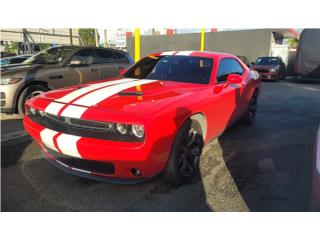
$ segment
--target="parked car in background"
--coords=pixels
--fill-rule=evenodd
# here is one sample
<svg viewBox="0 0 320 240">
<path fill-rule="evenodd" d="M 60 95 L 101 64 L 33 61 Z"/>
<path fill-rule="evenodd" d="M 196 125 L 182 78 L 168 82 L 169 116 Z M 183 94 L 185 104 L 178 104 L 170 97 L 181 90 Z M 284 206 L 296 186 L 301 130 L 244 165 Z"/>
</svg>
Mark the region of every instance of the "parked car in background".
<svg viewBox="0 0 320 240">
<path fill-rule="evenodd" d="M 299 77 L 310 78 L 320 78 L 320 29 L 304 29 L 301 34 L 297 51 L 296 55 L 295 68 L 294 70 L 296 75 Z"/>
<path fill-rule="evenodd" d="M 0 55 L 1 58 L 8 57 L 16 56 L 16 53 L 8 52 L 1 52 Z"/>
<path fill-rule="evenodd" d="M 108 78 L 118 76 L 121 69 L 126 68 L 133 63 L 132 58 L 125 52 L 113 49 L 89 47 L 77 46 L 61 46 L 47 49 L 42 51 L 28 59 L 24 63 L 18 64 L 12 64 L 7 67 L 1 69 L 1 111 L 9 113 L 19 112 L 20 114 L 24 114 L 24 104 L 27 99 L 46 91 L 63 87 L 75 85 Z"/>
<path fill-rule="evenodd" d="M 311 206 L 312 210 L 316 211 L 320 211 L 320 126 L 319 128 L 316 135 L 314 150 L 314 159 L 312 167 L 313 171 L 312 180 L 312 187 Z"/>
<path fill-rule="evenodd" d="M 21 63 L 25 61 L 33 55 L 30 54 L 26 54 L 24 55 L 20 55 L 11 57 L 1 58 L 0 61 L 0 65 L 2 65 L 1 67 L 3 67 L 3 65 L 8 65 L 13 64 Z"/>
<path fill-rule="evenodd" d="M 260 87 L 261 79 L 234 55 L 219 53 L 191 51 L 171 51 L 149 55 L 134 65 L 118 79 L 60 89 L 44 93 L 27 101 L 26 106 L 27 111 L 24 120 L 25 129 L 36 141 L 52 164 L 69 173 L 88 178 L 105 181 L 135 183 L 147 180 L 161 173 L 164 180 L 180 184 L 184 184 L 199 176 L 199 162 L 204 144 L 222 134 L 226 128 L 240 120 L 246 124 L 252 124 L 255 118 Z"/>
<path fill-rule="evenodd" d="M 251 69 L 256 70 L 261 76 L 264 80 L 275 80 L 284 79 L 286 76 L 286 67 L 281 58 L 279 57 L 261 57 L 257 58 L 256 62 L 252 64 Z"/>
</svg>

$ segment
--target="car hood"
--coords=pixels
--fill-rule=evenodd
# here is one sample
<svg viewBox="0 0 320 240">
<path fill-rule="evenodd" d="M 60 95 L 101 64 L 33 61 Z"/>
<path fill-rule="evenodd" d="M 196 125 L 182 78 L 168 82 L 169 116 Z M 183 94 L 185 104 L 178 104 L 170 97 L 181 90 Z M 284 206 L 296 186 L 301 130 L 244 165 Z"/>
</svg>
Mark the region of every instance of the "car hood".
<svg viewBox="0 0 320 240">
<path fill-rule="evenodd" d="M 162 106 L 166 106 L 173 102 L 188 96 L 192 95 L 200 89 L 205 87 L 205 85 L 179 82 L 156 80 L 148 80 L 144 79 L 140 80 L 136 79 L 117 79 L 119 80 L 106 81 L 93 84 L 80 85 L 48 92 L 38 96 L 41 98 L 45 98 L 58 103 L 62 103 L 68 105 L 80 106 L 90 108 L 97 108 L 110 111 L 115 111 L 124 113 L 143 114 L 147 112 L 158 111 Z"/>
<path fill-rule="evenodd" d="M 41 68 L 46 67 L 53 67 L 57 65 L 52 65 L 34 64 L 21 63 L 19 64 L 15 64 L 5 65 L 1 66 L 1 73 L 4 74 L 8 74 L 12 75 L 16 73 L 26 72 L 32 70 Z"/>
</svg>

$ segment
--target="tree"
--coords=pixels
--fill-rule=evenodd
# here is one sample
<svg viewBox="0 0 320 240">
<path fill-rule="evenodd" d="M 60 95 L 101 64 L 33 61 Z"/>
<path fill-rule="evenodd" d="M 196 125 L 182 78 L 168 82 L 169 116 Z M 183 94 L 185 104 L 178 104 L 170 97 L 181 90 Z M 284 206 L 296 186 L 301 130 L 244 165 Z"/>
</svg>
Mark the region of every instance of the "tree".
<svg viewBox="0 0 320 240">
<path fill-rule="evenodd" d="M 5 49 L 6 51 L 11 52 L 16 52 L 18 48 L 18 43 L 16 42 L 12 42 L 12 43 L 6 46 Z"/>
<path fill-rule="evenodd" d="M 93 28 L 85 28 L 83 29 L 79 29 L 79 35 L 83 44 L 83 45 L 88 46 L 95 46 L 95 29 Z"/>
<path fill-rule="evenodd" d="M 288 44 L 290 48 L 292 48 L 296 49 L 298 46 L 298 39 L 294 38 L 290 38 L 289 40 L 288 38 Z"/>
</svg>

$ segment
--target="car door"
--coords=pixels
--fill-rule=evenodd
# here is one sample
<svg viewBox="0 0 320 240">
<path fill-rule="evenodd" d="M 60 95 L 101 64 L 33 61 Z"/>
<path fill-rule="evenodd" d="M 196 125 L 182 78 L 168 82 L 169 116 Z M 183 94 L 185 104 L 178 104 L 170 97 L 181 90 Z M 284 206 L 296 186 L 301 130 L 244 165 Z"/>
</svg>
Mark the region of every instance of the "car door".
<svg viewBox="0 0 320 240">
<path fill-rule="evenodd" d="M 77 74 L 73 73 L 73 70 L 70 70 L 69 67 L 61 66 L 45 66 L 40 69 L 35 71 L 36 72 L 34 78 L 36 80 L 44 80 L 47 82 L 50 89 L 56 89 L 65 87 L 79 84 L 79 78 Z M 29 73 L 27 74 L 31 75 L 34 73 Z"/>
<path fill-rule="evenodd" d="M 87 49 L 82 49 L 78 51 L 71 57 L 69 61 L 66 65 L 66 72 L 64 75 L 66 81 L 74 81 L 71 79 L 77 79 L 78 84 L 80 84 L 87 83 L 92 81 L 96 81 L 100 79 L 99 74 L 99 69 L 95 68 L 94 65 L 94 50 L 90 48 L 85 48 Z M 75 61 L 77 61 L 81 64 L 74 65 L 70 64 Z"/>
<path fill-rule="evenodd" d="M 244 84 L 240 83 L 241 84 L 231 84 L 227 83 L 227 78 L 229 74 L 237 74 L 243 76 L 244 70 L 240 63 L 236 59 L 230 58 L 221 59 L 218 67 L 217 76 L 214 93 L 218 95 L 217 100 L 219 102 L 218 107 L 219 124 L 221 129 L 224 129 L 229 126 L 236 121 L 239 117 L 244 107 L 243 102 L 242 96 L 244 89 Z"/>
<path fill-rule="evenodd" d="M 100 75 L 99 76 L 100 79 L 105 79 L 118 76 L 121 69 L 123 68 L 116 59 L 116 57 L 114 56 L 112 51 L 107 49 L 95 49 L 95 60 L 93 66 L 94 68 L 98 69 Z"/>
</svg>

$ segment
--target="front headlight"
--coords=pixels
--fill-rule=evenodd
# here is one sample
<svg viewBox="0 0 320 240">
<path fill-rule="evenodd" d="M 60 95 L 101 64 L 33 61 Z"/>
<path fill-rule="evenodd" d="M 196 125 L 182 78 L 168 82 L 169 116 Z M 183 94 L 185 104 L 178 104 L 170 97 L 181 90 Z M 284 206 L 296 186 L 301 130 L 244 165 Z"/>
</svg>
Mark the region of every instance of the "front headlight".
<svg viewBox="0 0 320 240">
<path fill-rule="evenodd" d="M 144 126 L 142 125 L 141 125 L 136 124 L 132 125 L 132 132 L 135 136 L 139 138 L 143 138 L 145 133 L 144 128 Z"/>
<path fill-rule="evenodd" d="M 116 126 L 117 131 L 123 135 L 124 135 L 128 132 L 128 128 L 127 124 L 125 124 L 117 123 Z"/>
<path fill-rule="evenodd" d="M 14 77 L 4 77 L 2 78 L 1 79 L 1 85 L 5 85 L 12 84 L 16 83 L 22 80 L 24 78 Z"/>
<path fill-rule="evenodd" d="M 277 72 L 279 68 L 277 67 L 272 67 L 270 70 L 270 72 Z"/>
<path fill-rule="evenodd" d="M 132 124 L 116 123 L 115 126 L 116 130 L 122 135 L 126 135 L 130 136 L 130 135 L 135 137 L 139 139 L 142 139 L 144 136 L 145 135 L 144 126 L 139 124 Z"/>
</svg>

